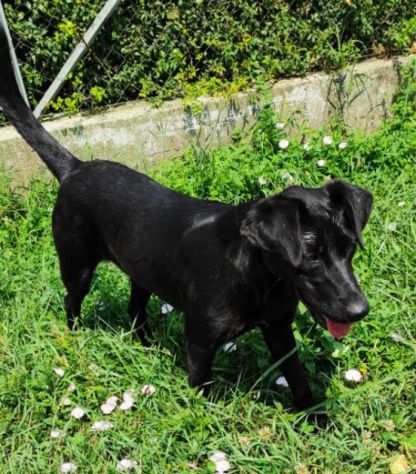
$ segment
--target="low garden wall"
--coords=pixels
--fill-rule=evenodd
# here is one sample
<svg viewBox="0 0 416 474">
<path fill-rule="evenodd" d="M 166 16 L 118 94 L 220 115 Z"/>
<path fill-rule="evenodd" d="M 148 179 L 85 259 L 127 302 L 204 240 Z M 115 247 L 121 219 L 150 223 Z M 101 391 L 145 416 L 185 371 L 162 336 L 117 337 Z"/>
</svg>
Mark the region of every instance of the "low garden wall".
<svg viewBox="0 0 416 474">
<path fill-rule="evenodd" d="M 206 147 L 225 143 L 230 140 L 234 129 L 249 127 L 253 122 L 261 106 L 259 95 L 252 91 L 225 97 L 203 97 L 190 106 L 185 106 L 182 100 L 169 101 L 157 108 L 144 101 L 131 102 L 94 115 L 77 115 L 43 122 L 45 127 L 75 154 L 83 159 L 106 159 L 120 161 L 143 171 L 158 160 L 180 154 L 187 146 L 194 145 Z M 273 106 L 290 131 L 291 118 L 298 125 L 315 128 L 321 127 L 336 118 L 343 120 L 347 126 L 369 132 L 375 129 L 389 113 L 389 107 L 399 84 L 400 72 L 399 66 L 409 61 L 412 56 L 387 60 L 370 60 L 335 74 L 316 73 L 306 77 L 279 81 L 271 85 Z M 32 176 L 45 172 L 45 167 L 12 127 L 2 127 L 0 131 L 0 164 L 21 183 L 27 182 Z"/>
</svg>

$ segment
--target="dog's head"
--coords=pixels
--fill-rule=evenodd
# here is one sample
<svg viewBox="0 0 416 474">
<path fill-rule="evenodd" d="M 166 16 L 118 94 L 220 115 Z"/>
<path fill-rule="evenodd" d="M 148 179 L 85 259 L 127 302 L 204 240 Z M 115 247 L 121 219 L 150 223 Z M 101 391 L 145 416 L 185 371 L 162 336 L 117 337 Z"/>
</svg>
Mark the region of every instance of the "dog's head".
<svg viewBox="0 0 416 474">
<path fill-rule="evenodd" d="M 280 275 L 283 268 L 291 279 L 301 300 L 310 310 L 318 322 L 329 330 L 334 337 L 341 338 L 347 334 L 352 323 L 363 318 L 369 311 L 368 303 L 353 273 L 352 260 L 358 244 L 362 246 L 362 231 L 368 220 L 371 211 L 372 197 L 368 191 L 341 181 L 332 181 L 320 188 L 306 188 L 299 186 L 292 186 L 276 196 L 258 201 L 251 207 L 242 223 L 240 232 L 253 245 L 261 249 L 265 263 L 274 274 Z"/>
</svg>

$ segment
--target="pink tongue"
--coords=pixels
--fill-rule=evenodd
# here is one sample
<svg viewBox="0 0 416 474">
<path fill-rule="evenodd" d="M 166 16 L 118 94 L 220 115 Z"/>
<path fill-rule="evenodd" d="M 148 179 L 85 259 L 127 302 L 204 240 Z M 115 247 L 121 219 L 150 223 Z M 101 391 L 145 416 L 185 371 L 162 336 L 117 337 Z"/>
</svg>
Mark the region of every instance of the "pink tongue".
<svg viewBox="0 0 416 474">
<path fill-rule="evenodd" d="M 339 339 L 340 339 L 347 335 L 352 325 L 351 323 L 339 323 L 326 319 L 327 327 L 328 330 L 334 338 Z"/>
</svg>

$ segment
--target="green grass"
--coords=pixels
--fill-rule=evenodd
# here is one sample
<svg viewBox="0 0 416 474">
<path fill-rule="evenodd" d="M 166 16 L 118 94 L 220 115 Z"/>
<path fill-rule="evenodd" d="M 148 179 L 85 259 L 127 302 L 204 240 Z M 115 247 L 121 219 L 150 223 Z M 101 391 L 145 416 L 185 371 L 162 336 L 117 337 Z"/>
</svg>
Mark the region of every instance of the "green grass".
<svg viewBox="0 0 416 474">
<path fill-rule="evenodd" d="M 12 191 L 5 177 L 0 182 L 0 306 L 0 473 L 56 473 L 62 461 L 74 462 L 81 473 L 113 473 L 118 461 L 124 457 L 137 460 L 140 473 L 207 473 L 215 471 L 208 458 L 215 449 L 226 452 L 232 465 L 231 473 L 386 473 L 394 456 L 404 454 L 410 466 L 416 467 L 416 292 L 416 166 L 416 125 L 414 70 L 397 101 L 396 116 L 371 138 L 346 133 L 339 129 L 329 132 L 334 138 L 334 145 L 322 145 L 323 131 L 305 135 L 311 149 L 305 151 L 302 143 L 293 140 L 284 151 L 277 144 L 287 133 L 274 127 L 275 118 L 267 108 L 250 136 L 212 152 L 191 151 L 181 160 L 163 165 L 152 173 L 162 182 L 191 194 L 219 198 L 232 202 L 270 194 L 283 188 L 291 180 L 310 185 L 320 185 L 328 175 L 339 176 L 371 189 L 375 199 L 374 210 L 364 236 L 366 245 L 356 256 L 354 266 L 371 304 L 371 312 L 342 343 L 335 342 L 328 333 L 315 326 L 309 314 L 301 307 L 297 320 L 298 346 L 317 397 L 326 396 L 329 425 L 319 430 L 300 413 L 293 413 L 288 391 L 273 385 L 280 369 L 268 370 L 272 363 L 257 331 L 238 339 L 236 353 L 219 353 L 214 366 L 215 384 L 212 399 L 203 398 L 187 386 L 184 358 L 182 317 L 176 312 L 166 316 L 160 314 L 160 303 L 155 297 L 150 304 L 151 321 L 157 343 L 149 349 L 132 340 L 126 309 L 129 291 L 127 279 L 111 265 L 100 265 L 91 292 L 84 303 L 82 322 L 78 330 L 71 334 L 66 327 L 63 306 L 63 290 L 50 230 L 50 218 L 57 187 L 36 181 L 23 193 Z M 129 412 L 116 411 L 106 418 L 115 423 L 112 430 L 102 433 L 90 432 L 92 422 L 104 418 L 98 407 L 109 395 L 121 395 L 126 389 L 138 390 L 136 406 Z M 349 368 L 359 368 L 367 377 L 356 389 L 345 385 L 342 374 Z M 87 410 L 87 417 L 79 422 L 68 415 L 76 404 Z M 151 398 L 139 394 L 142 385 L 152 383 L 157 391 Z M 62 439 L 50 439 L 50 431 L 57 427 L 66 433 Z M 54 366 L 66 369 L 62 379 L 53 372 Z M 62 406 L 61 399 L 69 395 L 72 406 Z M 339 150 L 338 143 L 347 139 L 347 149 Z M 68 395 L 67 387 L 73 382 L 77 389 Z M 326 159 L 325 167 L 317 167 L 317 159 Z"/>
</svg>

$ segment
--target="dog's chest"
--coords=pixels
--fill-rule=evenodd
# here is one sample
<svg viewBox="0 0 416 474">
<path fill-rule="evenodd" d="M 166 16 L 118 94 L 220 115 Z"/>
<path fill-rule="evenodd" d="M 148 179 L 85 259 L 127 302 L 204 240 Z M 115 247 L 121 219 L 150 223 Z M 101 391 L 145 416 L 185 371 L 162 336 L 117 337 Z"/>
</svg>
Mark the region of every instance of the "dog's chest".
<svg viewBox="0 0 416 474">
<path fill-rule="evenodd" d="M 234 295 L 230 302 L 230 311 L 233 315 L 233 321 L 231 331 L 237 335 L 257 327 L 266 327 L 271 324 L 275 324 L 281 321 L 282 323 L 291 322 L 293 319 L 298 301 L 293 290 L 287 282 L 275 282 L 272 286 L 261 291 L 246 291 L 242 293 Z"/>
</svg>

